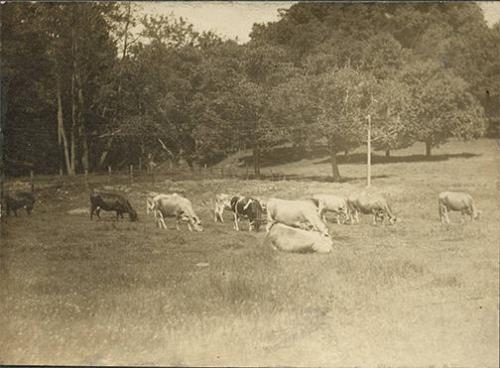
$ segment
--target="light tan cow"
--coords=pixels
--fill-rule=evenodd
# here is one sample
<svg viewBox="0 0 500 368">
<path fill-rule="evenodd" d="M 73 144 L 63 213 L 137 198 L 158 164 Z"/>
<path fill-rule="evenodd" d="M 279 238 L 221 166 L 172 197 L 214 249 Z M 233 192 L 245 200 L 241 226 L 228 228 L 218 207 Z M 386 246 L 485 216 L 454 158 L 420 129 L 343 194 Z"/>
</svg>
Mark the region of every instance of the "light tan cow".
<svg viewBox="0 0 500 368">
<path fill-rule="evenodd" d="M 462 222 L 465 218 L 465 215 L 470 215 L 471 221 L 480 219 L 481 211 L 477 210 L 474 204 L 473 198 L 470 194 L 461 192 L 451 192 L 447 191 L 439 194 L 438 199 L 439 212 L 441 223 L 445 223 L 449 224 L 450 222 L 448 214 L 449 211 L 458 211 L 462 213 Z"/>
<path fill-rule="evenodd" d="M 165 217 L 176 217 L 176 227 L 178 231 L 180 222 L 184 222 L 187 224 L 189 231 L 195 230 L 196 231 L 203 231 L 200 220 L 193 210 L 191 202 L 187 198 L 183 197 L 176 193 L 172 194 L 159 194 L 152 199 L 153 205 L 153 209 L 156 219 L 157 225 L 161 228 L 167 229 L 167 226 L 165 222 Z"/>
<path fill-rule="evenodd" d="M 375 225 L 380 221 L 382 224 L 387 216 L 389 224 L 394 224 L 397 220 L 397 219 L 387 201 L 382 195 L 373 193 L 361 192 L 361 193 L 350 195 L 347 199 L 348 215 L 351 224 L 359 223 L 359 213 L 373 215 L 373 224 Z"/>
<path fill-rule="evenodd" d="M 214 217 L 214 221 L 217 222 L 219 221 L 223 223 L 224 222 L 223 215 L 224 210 L 231 210 L 231 198 L 233 197 L 228 194 L 227 194 L 219 193 L 221 194 L 216 194 L 215 199 Z"/>
<path fill-rule="evenodd" d="M 330 253 L 332 250 L 332 241 L 330 237 L 324 235 L 317 231 L 309 231 L 293 227 L 278 223 L 274 223 L 271 227 L 264 240 L 264 245 L 273 247 L 273 249 L 288 252 L 305 253 L 309 252 L 326 253 Z"/>
<path fill-rule="evenodd" d="M 328 194 L 316 194 L 311 197 L 318 202 L 318 207 L 321 218 L 326 224 L 326 218 L 325 214 L 328 212 L 332 212 L 336 215 L 336 219 L 338 224 L 344 223 L 348 215 L 347 210 L 347 205 L 346 198 L 340 196 Z"/>
<path fill-rule="evenodd" d="M 270 198 L 267 204 L 267 222 L 266 231 L 268 232 L 274 223 L 279 223 L 294 227 L 300 228 L 306 230 L 315 230 L 325 235 L 329 236 L 327 227 L 320 217 L 316 203 L 312 200 L 286 200 L 274 198 Z"/>
</svg>

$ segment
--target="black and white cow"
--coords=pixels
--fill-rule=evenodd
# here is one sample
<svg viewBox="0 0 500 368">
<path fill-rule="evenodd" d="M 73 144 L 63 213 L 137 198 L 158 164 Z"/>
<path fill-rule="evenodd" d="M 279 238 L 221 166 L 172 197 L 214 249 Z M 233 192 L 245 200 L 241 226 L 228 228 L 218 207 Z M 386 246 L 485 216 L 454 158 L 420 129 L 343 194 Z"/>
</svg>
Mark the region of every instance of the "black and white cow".
<svg viewBox="0 0 500 368">
<path fill-rule="evenodd" d="M 231 210 L 234 214 L 234 226 L 235 230 L 239 231 L 238 223 L 241 218 L 245 218 L 249 220 L 249 231 L 253 230 L 258 231 L 262 222 L 262 215 L 263 211 L 262 207 L 260 203 L 257 199 L 248 197 L 240 196 L 233 196 L 230 202 Z"/>
</svg>

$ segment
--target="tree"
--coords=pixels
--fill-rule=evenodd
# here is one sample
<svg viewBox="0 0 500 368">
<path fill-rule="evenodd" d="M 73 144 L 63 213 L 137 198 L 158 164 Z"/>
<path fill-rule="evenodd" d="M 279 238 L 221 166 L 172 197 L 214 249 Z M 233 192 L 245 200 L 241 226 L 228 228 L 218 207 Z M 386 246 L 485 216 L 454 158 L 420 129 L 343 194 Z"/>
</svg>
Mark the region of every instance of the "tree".
<svg viewBox="0 0 500 368">
<path fill-rule="evenodd" d="M 316 77 L 314 89 L 318 91 L 315 97 L 318 99 L 318 107 L 320 111 L 318 118 L 318 132 L 326 139 L 330 154 L 333 181 L 341 180 L 337 162 L 337 153 L 357 147 L 363 140 L 366 135 L 366 116 L 372 102 L 371 97 L 372 88 L 375 82 L 372 76 L 349 67 L 345 67 Z"/>
<path fill-rule="evenodd" d="M 410 88 L 412 100 L 408 114 L 411 127 L 411 135 L 417 140 L 426 143 L 426 155 L 430 157 L 432 148 L 444 142 L 451 136 L 463 139 L 470 139 L 479 137 L 484 131 L 485 116 L 483 108 L 468 90 L 468 84 L 463 80 L 449 71 L 443 70 L 436 63 L 428 62 L 409 65 L 403 69 L 401 77 Z"/>
</svg>

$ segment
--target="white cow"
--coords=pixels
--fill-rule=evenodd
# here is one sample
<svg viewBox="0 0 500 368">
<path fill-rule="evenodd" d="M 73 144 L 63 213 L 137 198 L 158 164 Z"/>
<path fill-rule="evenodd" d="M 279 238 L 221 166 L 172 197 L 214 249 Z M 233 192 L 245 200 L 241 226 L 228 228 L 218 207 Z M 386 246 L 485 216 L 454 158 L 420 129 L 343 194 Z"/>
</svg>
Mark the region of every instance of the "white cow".
<svg viewBox="0 0 500 368">
<path fill-rule="evenodd" d="M 181 221 L 186 222 L 189 230 L 203 231 L 200 220 L 193 210 L 191 202 L 186 198 L 175 193 L 173 194 L 160 194 L 152 198 L 153 205 L 153 209 L 156 219 L 157 225 L 161 228 L 167 229 L 165 221 L 165 217 L 175 217 L 177 221 L 176 226 L 177 230 L 179 230 L 179 225 Z"/>
<path fill-rule="evenodd" d="M 475 206 L 471 195 L 461 192 L 451 192 L 447 191 L 439 194 L 438 198 L 439 212 L 441 223 L 450 223 L 448 212 L 451 211 L 460 211 L 462 214 L 462 222 L 465 218 L 465 215 L 470 215 L 471 221 L 480 219 L 481 211 L 477 210 Z"/>
<path fill-rule="evenodd" d="M 326 212 L 333 212 L 336 216 L 337 223 L 344 223 L 347 216 L 347 205 L 346 198 L 340 196 L 327 194 L 316 194 L 311 197 L 318 202 L 318 207 L 320 215 L 325 223 L 326 221 Z"/>
<path fill-rule="evenodd" d="M 331 253 L 333 244 L 331 238 L 324 235 L 316 231 L 309 231 L 277 223 L 274 223 L 264 239 L 264 245 L 270 246 L 274 249 L 289 252 L 304 253 L 308 252 L 327 253 Z"/>
<path fill-rule="evenodd" d="M 223 218 L 223 214 L 224 210 L 231 210 L 231 198 L 233 197 L 228 194 L 224 194 L 222 193 L 220 194 L 216 194 L 215 198 L 214 219 L 215 222 L 224 222 Z"/>
<path fill-rule="evenodd" d="M 363 192 L 348 196 L 347 200 L 348 214 L 351 224 L 359 223 L 359 213 L 368 214 L 373 215 L 373 224 L 376 225 L 379 221 L 383 223 L 384 219 L 387 217 L 390 224 L 394 224 L 397 220 L 396 216 L 394 215 L 390 206 L 384 197 L 379 194 Z"/>
<path fill-rule="evenodd" d="M 274 223 L 281 223 L 290 226 L 300 228 L 306 230 L 312 229 L 318 231 L 327 236 L 329 236 L 327 227 L 320 218 L 317 207 L 313 200 L 286 200 L 274 198 L 270 198 L 267 204 L 267 223 L 266 230 L 268 233 Z"/>
</svg>

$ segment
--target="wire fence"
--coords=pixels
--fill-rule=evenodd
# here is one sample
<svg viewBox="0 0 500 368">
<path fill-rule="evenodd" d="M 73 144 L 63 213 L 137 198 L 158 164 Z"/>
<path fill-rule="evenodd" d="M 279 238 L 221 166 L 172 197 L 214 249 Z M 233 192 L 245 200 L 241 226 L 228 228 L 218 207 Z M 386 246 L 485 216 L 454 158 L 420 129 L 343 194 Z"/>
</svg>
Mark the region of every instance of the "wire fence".
<svg viewBox="0 0 500 368">
<path fill-rule="evenodd" d="M 132 165 L 126 170 L 113 170 L 110 166 L 106 172 L 86 173 L 73 175 L 37 175 L 35 170 L 31 170 L 29 176 L 6 178 L 3 183 L 4 190 L 29 190 L 34 191 L 52 188 L 75 187 L 84 187 L 88 189 L 104 186 L 127 186 L 136 184 L 153 185 L 161 184 L 167 181 L 179 181 L 190 180 L 197 181 L 219 179 L 252 180 L 257 179 L 276 181 L 283 180 L 290 180 L 294 176 L 271 170 L 267 170 L 259 176 L 255 174 L 253 168 L 247 167 L 198 167 L 191 170 L 182 168 L 173 168 L 159 171 L 151 170 L 152 171 L 135 169 Z"/>
</svg>

